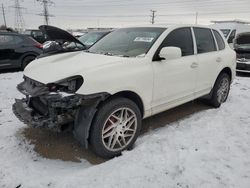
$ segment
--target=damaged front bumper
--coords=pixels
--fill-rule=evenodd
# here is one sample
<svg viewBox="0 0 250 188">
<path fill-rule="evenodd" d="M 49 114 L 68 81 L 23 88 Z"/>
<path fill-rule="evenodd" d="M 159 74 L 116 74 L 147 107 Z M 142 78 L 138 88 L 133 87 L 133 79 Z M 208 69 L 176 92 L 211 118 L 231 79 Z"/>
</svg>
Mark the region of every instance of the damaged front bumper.
<svg viewBox="0 0 250 188">
<path fill-rule="evenodd" d="M 16 99 L 13 105 L 13 111 L 16 116 L 23 122 L 29 126 L 36 128 L 39 127 L 43 128 L 47 128 L 55 131 L 72 130 L 75 137 L 86 149 L 88 146 L 88 140 L 91 123 L 97 110 L 97 108 L 100 102 L 104 100 L 111 95 L 105 92 L 88 95 L 81 95 L 73 93 L 69 93 L 62 91 L 53 92 L 49 92 L 48 86 L 26 77 L 25 77 L 23 82 L 18 85 L 17 88 L 20 92 L 26 96 L 26 98 L 20 99 Z"/>
<path fill-rule="evenodd" d="M 61 131 L 63 127 L 61 126 L 68 124 L 73 123 L 77 109 L 79 108 L 82 102 L 82 98 L 78 95 L 64 96 L 60 94 L 49 94 L 49 95 L 33 97 L 27 95 L 25 99 L 17 99 L 13 105 L 13 111 L 18 118 L 23 122 L 28 125 L 32 127 L 41 127 L 46 128 L 53 129 L 57 131 Z"/>
</svg>

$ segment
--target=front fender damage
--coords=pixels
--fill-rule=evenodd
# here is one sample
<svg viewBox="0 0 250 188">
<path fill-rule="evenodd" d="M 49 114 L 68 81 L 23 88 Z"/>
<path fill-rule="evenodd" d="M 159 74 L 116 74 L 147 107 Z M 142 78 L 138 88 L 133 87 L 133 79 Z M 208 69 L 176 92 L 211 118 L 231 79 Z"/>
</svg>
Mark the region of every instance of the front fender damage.
<svg viewBox="0 0 250 188">
<path fill-rule="evenodd" d="M 97 110 L 97 108 L 100 102 L 105 100 L 109 95 L 108 93 L 101 93 L 99 94 L 98 94 L 87 96 L 84 97 L 84 102 L 78 110 L 76 114 L 76 117 L 74 122 L 74 126 L 73 133 L 76 139 L 86 148 L 88 148 L 88 143 L 89 133 L 92 121 Z"/>
</svg>

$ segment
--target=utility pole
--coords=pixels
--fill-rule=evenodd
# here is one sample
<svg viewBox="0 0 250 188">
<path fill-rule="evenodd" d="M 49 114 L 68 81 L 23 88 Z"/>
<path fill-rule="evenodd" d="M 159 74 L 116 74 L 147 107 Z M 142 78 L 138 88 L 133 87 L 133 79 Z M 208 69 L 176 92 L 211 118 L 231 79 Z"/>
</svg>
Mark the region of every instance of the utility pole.
<svg viewBox="0 0 250 188">
<path fill-rule="evenodd" d="M 25 24 L 22 14 L 22 11 L 20 10 L 24 9 L 24 8 L 20 6 L 20 4 L 19 0 L 15 0 L 14 2 L 15 2 L 14 6 L 12 6 L 10 7 L 15 9 L 15 21 L 14 26 L 17 31 L 19 31 L 19 32 L 24 30 Z"/>
<path fill-rule="evenodd" d="M 198 12 L 196 12 L 195 17 L 195 23 L 197 26 L 198 22 Z"/>
<path fill-rule="evenodd" d="M 43 11 L 40 15 L 39 13 L 40 16 L 44 16 L 44 22 L 47 26 L 49 23 L 49 17 L 53 17 L 53 15 L 50 15 L 48 10 L 48 6 L 52 6 L 50 5 L 55 4 L 50 0 L 36 0 L 39 2 L 43 5 Z"/>
<path fill-rule="evenodd" d="M 155 23 L 155 15 L 156 11 L 154 10 L 150 10 L 152 14 L 151 14 L 150 18 L 151 16 L 151 22 L 150 20 L 151 24 L 153 24 Z"/>
<path fill-rule="evenodd" d="M 7 28 L 6 20 L 5 15 L 5 10 L 3 4 L 2 5 L 2 10 L 4 22 L 5 28 Z"/>
</svg>

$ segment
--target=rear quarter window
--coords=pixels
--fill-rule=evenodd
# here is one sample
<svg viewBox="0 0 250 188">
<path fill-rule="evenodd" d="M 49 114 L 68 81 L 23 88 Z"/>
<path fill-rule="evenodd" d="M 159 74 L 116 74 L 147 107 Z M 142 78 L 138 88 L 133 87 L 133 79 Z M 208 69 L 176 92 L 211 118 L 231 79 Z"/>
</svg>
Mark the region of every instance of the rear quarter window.
<svg viewBox="0 0 250 188">
<path fill-rule="evenodd" d="M 20 44 L 24 41 L 22 37 L 16 36 L 14 36 L 15 44 Z"/>
<path fill-rule="evenodd" d="M 213 35 L 212 34 L 211 29 L 203 28 L 194 28 L 195 38 L 196 38 L 197 50 L 198 54 L 206 53 L 210 52 L 217 51 Z"/>
<path fill-rule="evenodd" d="M 221 50 L 225 49 L 225 44 L 223 39 L 219 32 L 215 30 L 213 30 L 213 32 L 217 42 L 219 50 Z"/>
</svg>

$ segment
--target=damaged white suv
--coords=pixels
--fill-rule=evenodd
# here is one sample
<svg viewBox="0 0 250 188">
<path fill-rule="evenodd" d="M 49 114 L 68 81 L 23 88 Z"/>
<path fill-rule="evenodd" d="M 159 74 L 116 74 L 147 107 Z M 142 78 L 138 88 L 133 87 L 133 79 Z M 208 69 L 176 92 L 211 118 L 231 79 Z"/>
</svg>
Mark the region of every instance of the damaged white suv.
<svg viewBox="0 0 250 188">
<path fill-rule="evenodd" d="M 231 83 L 235 76 L 236 62 L 236 54 L 228 45 L 219 31 L 202 26 L 178 25 L 168 25 L 160 26 L 135 27 L 119 29 L 109 34 L 97 43 L 87 51 L 68 52 L 37 59 L 27 66 L 24 72 L 24 81 L 17 86 L 18 90 L 26 96 L 24 99 L 16 99 L 13 109 L 17 117 L 29 125 L 35 127 L 44 127 L 57 130 L 72 130 L 76 138 L 83 146 L 91 148 L 95 153 L 104 158 L 110 158 L 118 155 L 124 150 L 131 148 L 140 133 L 142 119 L 169 109 L 200 97 L 206 97 L 214 107 L 218 107 L 227 99 Z"/>
</svg>

